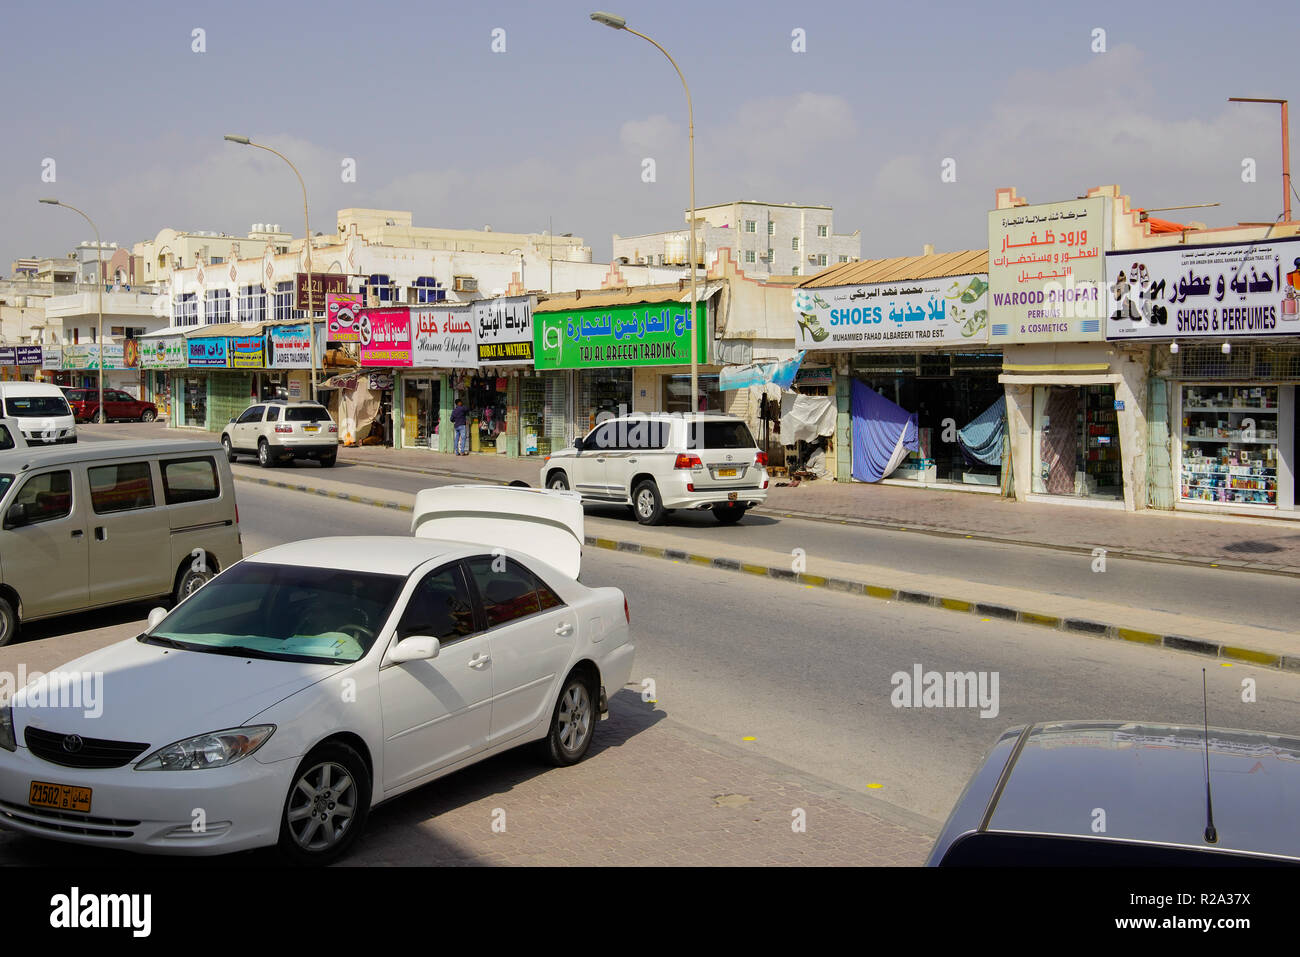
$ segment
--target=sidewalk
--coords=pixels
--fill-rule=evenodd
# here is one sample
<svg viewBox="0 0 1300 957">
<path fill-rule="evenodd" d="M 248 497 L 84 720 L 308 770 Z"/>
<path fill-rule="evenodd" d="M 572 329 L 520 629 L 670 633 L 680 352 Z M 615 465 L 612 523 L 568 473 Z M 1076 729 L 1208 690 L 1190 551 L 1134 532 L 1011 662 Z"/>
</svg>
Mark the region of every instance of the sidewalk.
<svg viewBox="0 0 1300 957">
<path fill-rule="evenodd" d="M 1129 513 L 1116 510 L 1004 500 L 993 495 L 819 480 L 796 488 L 773 486 L 763 510 L 783 515 L 1009 543 L 1028 544 L 1089 553 L 1098 546 L 1113 556 L 1232 567 L 1300 576 L 1300 521 L 1211 516 L 1159 511 Z M 363 447 L 339 449 L 339 463 L 504 483 L 519 479 L 537 486 L 543 461 L 537 458 L 516 459 L 481 453 L 462 457 L 430 451 Z M 217 438 L 206 434 L 149 425 L 120 423 L 107 426 L 81 426 L 123 438 Z"/>
</svg>

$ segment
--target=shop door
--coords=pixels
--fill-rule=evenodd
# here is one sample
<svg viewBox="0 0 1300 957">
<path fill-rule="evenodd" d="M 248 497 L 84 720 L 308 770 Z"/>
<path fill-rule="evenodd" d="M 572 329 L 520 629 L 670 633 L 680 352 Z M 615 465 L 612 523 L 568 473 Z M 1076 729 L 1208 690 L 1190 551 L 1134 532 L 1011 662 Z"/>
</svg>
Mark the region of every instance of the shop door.
<svg viewBox="0 0 1300 957">
<path fill-rule="evenodd" d="M 1077 425 L 1078 405 L 1078 390 L 1074 387 L 1050 387 L 1047 392 L 1045 415 L 1040 438 L 1041 473 L 1046 494 L 1071 495 L 1075 490 L 1075 475 L 1079 454 L 1079 434 Z"/>
</svg>

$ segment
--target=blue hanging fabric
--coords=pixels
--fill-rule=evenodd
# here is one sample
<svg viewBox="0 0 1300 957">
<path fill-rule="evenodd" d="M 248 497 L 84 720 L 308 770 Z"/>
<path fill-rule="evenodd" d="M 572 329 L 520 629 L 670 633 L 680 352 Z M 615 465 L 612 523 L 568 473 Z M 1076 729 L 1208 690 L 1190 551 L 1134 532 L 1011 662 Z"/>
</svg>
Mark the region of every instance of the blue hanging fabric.
<svg viewBox="0 0 1300 957">
<path fill-rule="evenodd" d="M 1006 410 L 1006 400 L 1000 397 L 987 409 L 965 426 L 957 431 L 959 445 L 963 452 L 973 460 L 992 466 L 1002 465 L 1003 438 Z"/>
<path fill-rule="evenodd" d="M 851 390 L 852 440 L 852 477 L 860 481 L 878 482 L 894 471 L 910 451 L 919 451 L 919 437 L 917 416 L 888 400 L 860 381 L 854 379 Z"/>
</svg>

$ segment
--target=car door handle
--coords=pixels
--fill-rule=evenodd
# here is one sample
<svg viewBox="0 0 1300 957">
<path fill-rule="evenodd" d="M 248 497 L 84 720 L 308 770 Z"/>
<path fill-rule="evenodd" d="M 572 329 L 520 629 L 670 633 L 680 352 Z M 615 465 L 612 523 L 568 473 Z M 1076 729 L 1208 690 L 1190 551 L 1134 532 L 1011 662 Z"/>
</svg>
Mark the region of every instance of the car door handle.
<svg viewBox="0 0 1300 957">
<path fill-rule="evenodd" d="M 491 660 L 490 656 L 484 653 L 480 653 L 468 661 L 469 667 L 477 669 L 481 668 L 487 665 Z"/>
<path fill-rule="evenodd" d="M 564 622 L 555 628 L 555 634 L 561 636 L 569 636 L 574 630 L 572 623 L 568 622 Z"/>
<path fill-rule="evenodd" d="M 71 538 L 78 539 L 84 537 L 84 530 L 79 529 L 75 529 L 71 531 Z"/>
<path fill-rule="evenodd" d="M 597 462 L 602 464 L 606 461 L 604 457 L 598 457 L 596 460 Z"/>
<path fill-rule="evenodd" d="M 628 460 L 629 464 L 636 464 L 637 460 L 636 458 L 629 458 Z"/>
<path fill-rule="evenodd" d="M 108 537 L 106 527 L 100 526 L 95 528 L 95 540 L 100 541 L 106 541 Z"/>
</svg>

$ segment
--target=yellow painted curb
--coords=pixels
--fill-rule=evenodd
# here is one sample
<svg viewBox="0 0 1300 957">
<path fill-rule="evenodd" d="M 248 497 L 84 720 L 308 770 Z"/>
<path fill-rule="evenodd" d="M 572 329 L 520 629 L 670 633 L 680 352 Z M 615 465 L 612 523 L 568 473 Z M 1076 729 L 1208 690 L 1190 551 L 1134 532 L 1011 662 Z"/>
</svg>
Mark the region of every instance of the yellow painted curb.
<svg viewBox="0 0 1300 957">
<path fill-rule="evenodd" d="M 1156 634 L 1132 629 L 1121 628 L 1117 630 L 1119 638 L 1126 641 L 1148 644 L 1161 644 L 1161 636 Z"/>
<path fill-rule="evenodd" d="M 1280 655 L 1261 652 L 1250 649 L 1226 646 L 1221 646 L 1221 653 L 1223 657 L 1273 667 L 1278 667 L 1281 659 Z"/>
<path fill-rule="evenodd" d="M 867 595 L 871 597 L 887 599 L 895 599 L 897 595 L 897 590 L 877 586 L 865 585 L 864 590 Z"/>
<path fill-rule="evenodd" d="M 665 554 L 665 550 L 659 547 L 643 545 L 641 548 L 641 553 L 652 557 L 663 558 Z"/>
<path fill-rule="evenodd" d="M 768 570 L 766 566 L 744 563 L 740 566 L 742 571 L 752 574 L 763 576 L 767 576 Z"/>
<path fill-rule="evenodd" d="M 940 603 L 942 607 L 950 610 L 968 612 L 972 610 L 974 603 L 962 600 L 945 598 L 940 598 Z"/>
<path fill-rule="evenodd" d="M 1022 623 L 1029 623 L 1052 627 L 1059 627 L 1061 623 L 1061 618 L 1056 616 L 1043 615 L 1022 611 L 1020 614 L 1020 619 Z"/>
<path fill-rule="evenodd" d="M 688 556 L 688 560 L 693 563 L 703 565 L 712 565 L 713 561 L 710 557 L 691 554 Z"/>
<path fill-rule="evenodd" d="M 801 583 L 812 586 L 818 586 L 825 587 L 827 579 L 823 576 L 805 574 L 801 573 L 797 578 Z"/>
<path fill-rule="evenodd" d="M 617 542 L 614 540 L 602 538 L 595 538 L 595 546 L 608 549 L 617 549 Z"/>
</svg>

